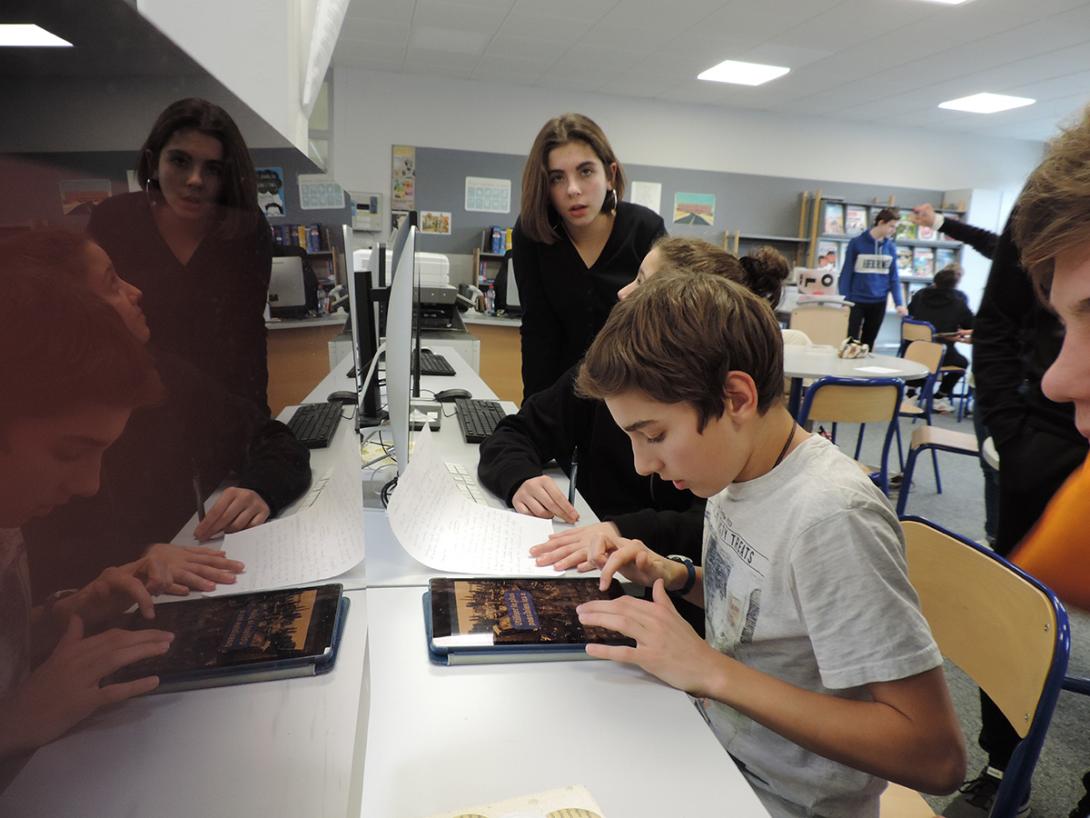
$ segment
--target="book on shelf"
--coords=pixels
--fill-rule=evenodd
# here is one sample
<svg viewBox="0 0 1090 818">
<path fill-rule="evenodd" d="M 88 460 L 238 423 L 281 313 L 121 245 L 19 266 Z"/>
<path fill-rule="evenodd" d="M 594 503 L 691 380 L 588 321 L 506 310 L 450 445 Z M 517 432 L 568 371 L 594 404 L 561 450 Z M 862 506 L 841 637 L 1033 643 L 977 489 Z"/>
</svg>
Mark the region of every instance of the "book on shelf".
<svg viewBox="0 0 1090 818">
<path fill-rule="evenodd" d="M 933 278 L 935 271 L 935 257 L 933 249 L 917 247 L 913 252 L 913 264 L 912 268 L 914 276 L 920 278 Z"/>
<path fill-rule="evenodd" d="M 840 243 L 835 241 L 819 241 L 818 246 L 815 267 L 819 269 L 840 269 Z"/>
<path fill-rule="evenodd" d="M 935 267 L 936 271 L 946 268 L 948 266 L 957 262 L 956 250 L 949 248 L 937 248 L 935 254 Z"/>
<path fill-rule="evenodd" d="M 432 661 L 438 664 L 467 664 L 588 659 L 585 648 L 588 643 L 635 646 L 632 640 L 608 629 L 581 625 L 575 608 L 584 602 L 617 598 L 625 594 L 615 579 L 606 592 L 599 591 L 597 578 L 531 577 L 432 578 L 424 595 L 424 615 L 428 646 Z"/>
<path fill-rule="evenodd" d="M 823 207 L 823 226 L 822 233 L 828 235 L 840 235 L 845 233 L 844 224 L 844 204 L 837 202 L 825 201 Z"/>
<path fill-rule="evenodd" d="M 915 240 L 917 236 L 916 226 L 911 220 L 912 211 L 901 211 L 901 217 L 897 224 L 895 240 Z"/>
<path fill-rule="evenodd" d="M 897 248 L 897 264 L 899 275 L 913 275 L 913 248 L 899 245 Z"/>
<path fill-rule="evenodd" d="M 850 205 L 845 206 L 845 232 L 849 235 L 855 236 L 868 228 L 868 216 L 866 206 Z"/>
</svg>

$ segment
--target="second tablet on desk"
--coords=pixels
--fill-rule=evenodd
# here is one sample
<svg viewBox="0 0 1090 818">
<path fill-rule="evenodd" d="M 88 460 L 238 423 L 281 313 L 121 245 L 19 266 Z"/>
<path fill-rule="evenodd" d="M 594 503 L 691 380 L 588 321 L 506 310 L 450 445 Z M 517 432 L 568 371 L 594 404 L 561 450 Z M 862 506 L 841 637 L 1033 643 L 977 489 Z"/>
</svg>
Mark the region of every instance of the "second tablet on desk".
<svg viewBox="0 0 1090 818">
<path fill-rule="evenodd" d="M 429 652 L 433 661 L 440 664 L 467 664 L 588 659 L 585 648 L 588 643 L 634 646 L 634 642 L 618 633 L 599 627 L 585 627 L 579 622 L 576 607 L 584 602 L 617 598 L 624 593 L 616 579 L 605 593 L 599 590 L 597 578 L 487 578 L 433 578 L 424 597 L 424 610 Z"/>
</svg>

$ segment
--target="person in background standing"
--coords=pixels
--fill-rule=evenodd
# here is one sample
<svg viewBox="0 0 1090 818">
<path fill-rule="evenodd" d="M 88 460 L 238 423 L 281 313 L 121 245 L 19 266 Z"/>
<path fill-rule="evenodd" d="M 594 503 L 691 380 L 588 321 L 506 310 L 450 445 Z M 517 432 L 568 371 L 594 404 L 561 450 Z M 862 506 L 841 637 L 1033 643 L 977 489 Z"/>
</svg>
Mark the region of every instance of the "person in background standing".
<svg viewBox="0 0 1090 818">
<path fill-rule="evenodd" d="M 848 334 L 873 350 L 886 310 L 887 297 L 892 295 L 898 315 L 906 315 L 896 262 L 896 247 L 893 239 L 900 214 L 889 208 L 884 208 L 877 213 L 874 226 L 855 237 L 848 243 L 838 283 L 839 293 L 853 303 L 850 314 Z"/>
</svg>

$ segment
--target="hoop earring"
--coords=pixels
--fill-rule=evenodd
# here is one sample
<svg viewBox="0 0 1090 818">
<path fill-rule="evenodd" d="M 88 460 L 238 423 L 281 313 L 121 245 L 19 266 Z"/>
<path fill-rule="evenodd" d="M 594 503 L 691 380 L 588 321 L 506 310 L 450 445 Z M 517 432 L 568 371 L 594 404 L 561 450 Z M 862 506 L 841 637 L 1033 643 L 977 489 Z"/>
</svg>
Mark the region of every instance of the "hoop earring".
<svg viewBox="0 0 1090 818">
<path fill-rule="evenodd" d="M 616 188 L 611 188 L 610 193 L 612 196 L 612 200 L 610 210 L 612 212 L 616 212 L 618 205 L 618 198 Z"/>
</svg>

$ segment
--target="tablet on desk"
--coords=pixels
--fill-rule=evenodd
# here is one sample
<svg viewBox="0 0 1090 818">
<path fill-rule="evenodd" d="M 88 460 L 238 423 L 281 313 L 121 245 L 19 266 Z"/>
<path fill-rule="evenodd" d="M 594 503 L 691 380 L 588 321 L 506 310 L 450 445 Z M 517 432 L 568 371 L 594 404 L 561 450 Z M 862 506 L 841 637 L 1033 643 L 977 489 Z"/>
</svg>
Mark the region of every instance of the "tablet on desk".
<svg viewBox="0 0 1090 818">
<path fill-rule="evenodd" d="M 317 586 L 194 599 L 157 605 L 154 620 L 145 620 L 137 611 L 120 618 L 111 626 L 133 630 L 155 628 L 176 634 L 168 653 L 126 666 L 105 680 L 104 684 L 128 681 L 156 674 L 161 682 L 155 693 L 322 674 L 333 668 L 349 605 L 339 583 Z"/>
<path fill-rule="evenodd" d="M 574 609 L 586 601 L 615 599 L 625 593 L 615 578 L 605 593 L 598 589 L 598 578 L 513 578 L 485 577 L 481 578 L 432 578 L 424 597 L 425 623 L 431 660 L 440 664 L 469 664 L 588 659 L 585 648 L 588 643 L 635 646 L 634 641 L 614 631 L 598 627 L 583 627 Z"/>
</svg>

